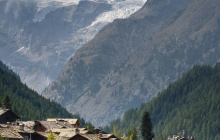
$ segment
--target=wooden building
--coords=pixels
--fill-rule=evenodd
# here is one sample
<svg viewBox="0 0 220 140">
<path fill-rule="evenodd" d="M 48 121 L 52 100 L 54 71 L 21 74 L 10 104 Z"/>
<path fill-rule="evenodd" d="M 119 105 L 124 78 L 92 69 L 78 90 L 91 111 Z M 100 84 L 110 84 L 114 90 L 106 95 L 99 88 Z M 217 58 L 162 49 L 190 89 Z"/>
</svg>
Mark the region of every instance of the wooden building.
<svg viewBox="0 0 220 140">
<path fill-rule="evenodd" d="M 17 126 L 14 126 L 14 130 L 16 130 L 24 139 L 25 140 L 47 140 L 47 137 L 43 136 L 45 135 L 42 135 L 39 133 L 33 130 L 33 127 L 28 127 L 30 126 L 23 124 L 25 123 L 20 122 L 22 123 L 19 123 L 19 126 L 15 127 Z M 13 127 L 12 125 L 11 127 Z"/>
<path fill-rule="evenodd" d="M 14 113 L 14 112 L 9 109 L 4 109 L 0 108 L 0 123 L 14 122 L 15 121 L 19 119 L 20 119 L 20 117 Z"/>
</svg>

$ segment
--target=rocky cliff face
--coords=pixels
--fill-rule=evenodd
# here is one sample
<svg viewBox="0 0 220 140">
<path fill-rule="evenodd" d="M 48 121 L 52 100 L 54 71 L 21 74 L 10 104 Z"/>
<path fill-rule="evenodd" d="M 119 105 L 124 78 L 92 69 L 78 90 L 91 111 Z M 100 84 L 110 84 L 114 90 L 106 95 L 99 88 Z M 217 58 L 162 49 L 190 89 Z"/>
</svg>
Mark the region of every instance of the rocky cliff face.
<svg viewBox="0 0 220 140">
<path fill-rule="evenodd" d="M 46 90 L 42 95 L 57 101 L 67 108 L 70 112 L 78 113 L 97 126 L 106 124 L 108 121 L 121 116 L 126 109 L 136 107 L 142 103 L 148 101 L 171 82 L 178 78 L 182 72 L 190 68 L 195 64 L 213 64 L 220 60 L 220 42 L 218 38 L 220 37 L 220 12 L 218 8 L 220 4 L 219 0 L 186 0 L 182 1 L 176 0 L 148 0 L 144 6 L 137 12 L 127 19 L 120 20 L 116 20 L 111 24 L 105 27 L 96 35 L 94 39 L 90 41 L 76 52 L 75 56 L 71 58 L 65 68 L 56 80 Z"/>
<path fill-rule="evenodd" d="M 0 0 L 0 60 L 2 60 L 16 72 L 20 75 L 22 81 L 32 88 L 36 90 L 40 93 L 50 82 L 54 80 L 69 58 L 74 55 L 75 51 L 88 41 L 105 25 L 117 18 L 125 18 L 139 9 L 143 5 L 144 1 L 139 0 L 134 2 L 130 0 L 128 1 L 107 1 L 95 0 L 97 1 L 90 0 L 86 1 L 74 0 L 41 0 L 37 1 L 21 0 L 13 1 L 15 0 Z"/>
</svg>

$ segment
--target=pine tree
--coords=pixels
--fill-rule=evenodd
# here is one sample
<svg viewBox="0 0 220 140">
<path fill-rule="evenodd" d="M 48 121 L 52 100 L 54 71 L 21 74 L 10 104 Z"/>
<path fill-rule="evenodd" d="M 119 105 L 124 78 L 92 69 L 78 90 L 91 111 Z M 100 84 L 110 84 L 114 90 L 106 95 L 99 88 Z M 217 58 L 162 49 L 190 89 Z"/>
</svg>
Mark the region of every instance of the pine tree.
<svg viewBox="0 0 220 140">
<path fill-rule="evenodd" d="M 11 109 L 11 105 L 10 100 L 8 96 L 9 95 L 5 95 L 2 100 L 2 106 L 7 109 Z"/>
<path fill-rule="evenodd" d="M 137 132 L 136 128 L 133 128 L 133 129 L 129 131 L 128 135 L 128 139 L 131 140 L 138 140 L 137 133 Z"/>
<path fill-rule="evenodd" d="M 141 125 L 140 128 L 143 139 L 144 140 L 152 140 L 152 139 L 154 136 L 153 131 L 153 127 L 149 112 L 147 111 L 146 110 L 143 114 L 141 121 Z"/>
<path fill-rule="evenodd" d="M 121 134 L 117 125 L 114 125 L 113 128 L 113 133 L 116 137 L 121 138 L 122 136 L 122 134 Z"/>
<path fill-rule="evenodd" d="M 91 133 L 93 133 L 95 129 L 95 127 L 89 122 L 85 124 L 84 127 L 88 129 L 87 130 Z"/>
<path fill-rule="evenodd" d="M 84 118 L 81 118 L 80 125 L 83 126 L 86 124 Z"/>
</svg>

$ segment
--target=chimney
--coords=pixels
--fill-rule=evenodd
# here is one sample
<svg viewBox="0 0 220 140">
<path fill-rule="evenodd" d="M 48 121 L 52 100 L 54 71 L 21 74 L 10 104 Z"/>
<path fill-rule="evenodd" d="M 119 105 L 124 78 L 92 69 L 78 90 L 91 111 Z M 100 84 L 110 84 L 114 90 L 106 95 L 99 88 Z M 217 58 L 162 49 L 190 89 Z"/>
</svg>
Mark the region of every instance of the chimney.
<svg viewBox="0 0 220 140">
<path fill-rule="evenodd" d="M 24 130 L 24 125 L 25 124 L 21 123 L 19 125 L 19 130 L 25 131 Z"/>
<path fill-rule="evenodd" d="M 9 129 L 10 125 L 10 122 L 7 122 L 7 126 Z"/>
</svg>

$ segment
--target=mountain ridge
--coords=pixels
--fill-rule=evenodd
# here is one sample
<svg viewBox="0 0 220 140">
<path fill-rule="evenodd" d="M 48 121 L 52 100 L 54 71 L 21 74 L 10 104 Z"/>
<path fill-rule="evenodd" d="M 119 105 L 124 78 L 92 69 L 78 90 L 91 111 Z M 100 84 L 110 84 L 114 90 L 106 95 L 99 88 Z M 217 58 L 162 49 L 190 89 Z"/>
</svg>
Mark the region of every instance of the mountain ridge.
<svg viewBox="0 0 220 140">
<path fill-rule="evenodd" d="M 74 55 L 75 51 L 88 41 L 104 26 L 116 18 L 125 18 L 142 6 L 143 1 L 113 1 L 110 3 L 107 1 L 80 1 L 75 3 L 70 1 L 48 0 L 38 1 L 34 0 L 30 1 L 26 0 L 20 0 L 16 1 L 10 0 L 0 0 L 0 16 L 2 20 L 0 22 L 0 59 L 16 72 L 20 75 L 22 81 L 32 88 L 40 93 L 49 83 L 55 79 L 70 57 Z"/>
<path fill-rule="evenodd" d="M 97 34 L 95 38 L 78 50 L 74 57 L 68 63 L 66 67 L 54 83 L 45 91 L 44 95 L 57 101 L 64 105 L 70 110 L 81 113 L 83 117 L 88 118 L 90 115 L 98 117 L 91 121 L 98 125 L 101 119 L 104 125 L 106 116 L 112 116 L 111 118 L 121 117 L 126 107 L 127 108 L 139 107 L 140 103 L 148 101 L 182 73 L 194 64 L 201 63 L 206 63 L 213 64 L 219 60 L 217 54 L 219 50 L 218 40 L 217 40 L 219 28 L 218 18 L 219 13 L 215 7 L 220 3 L 215 0 L 207 2 L 202 0 L 188 1 L 181 1 L 182 3 L 176 0 L 162 2 L 154 0 L 147 2 L 138 12 L 133 14 L 130 18 L 121 20 L 116 20 L 111 24 L 105 27 Z M 213 20 L 216 27 L 213 34 L 210 34 L 209 30 L 203 31 L 203 26 L 194 24 L 196 20 L 207 21 L 202 14 L 207 7 L 208 9 L 207 15 L 211 17 L 215 13 Z M 201 31 L 201 34 L 197 34 L 196 38 L 201 38 L 204 40 L 199 40 L 188 38 L 196 30 Z M 211 26 L 210 22 L 204 22 L 200 25 Z M 74 104 L 69 104 L 68 99 L 74 99 Z M 190 25 L 181 24 L 188 21 Z M 86 111 L 80 111 L 83 107 Z M 188 17 L 191 12 L 192 18 Z M 208 8 L 214 5 L 215 8 Z M 194 13 L 194 9 L 199 9 Z M 216 51 L 211 51 L 213 49 Z"/>
<path fill-rule="evenodd" d="M 220 124 L 219 120 L 220 112 L 218 111 L 220 106 L 219 105 L 219 85 L 218 87 L 219 77 L 220 64 L 218 61 L 214 66 L 206 65 L 194 65 L 190 70 L 186 72 L 180 77 L 166 88 L 150 101 L 141 105 L 141 107 L 133 109 L 126 111 L 122 119 L 117 119 L 113 121 L 109 125 L 105 127 L 105 131 L 111 131 L 112 133 L 114 127 L 117 127 L 121 133 L 127 133 L 133 128 L 139 128 L 143 112 L 147 111 L 151 114 L 151 118 L 153 123 L 156 139 L 161 138 L 166 139 L 168 136 L 177 135 L 175 134 L 182 135 L 183 130 L 185 133 L 185 137 L 192 136 L 196 139 L 205 140 L 209 139 L 218 140 L 220 136 L 219 133 L 220 129 L 219 128 Z"/>
</svg>

